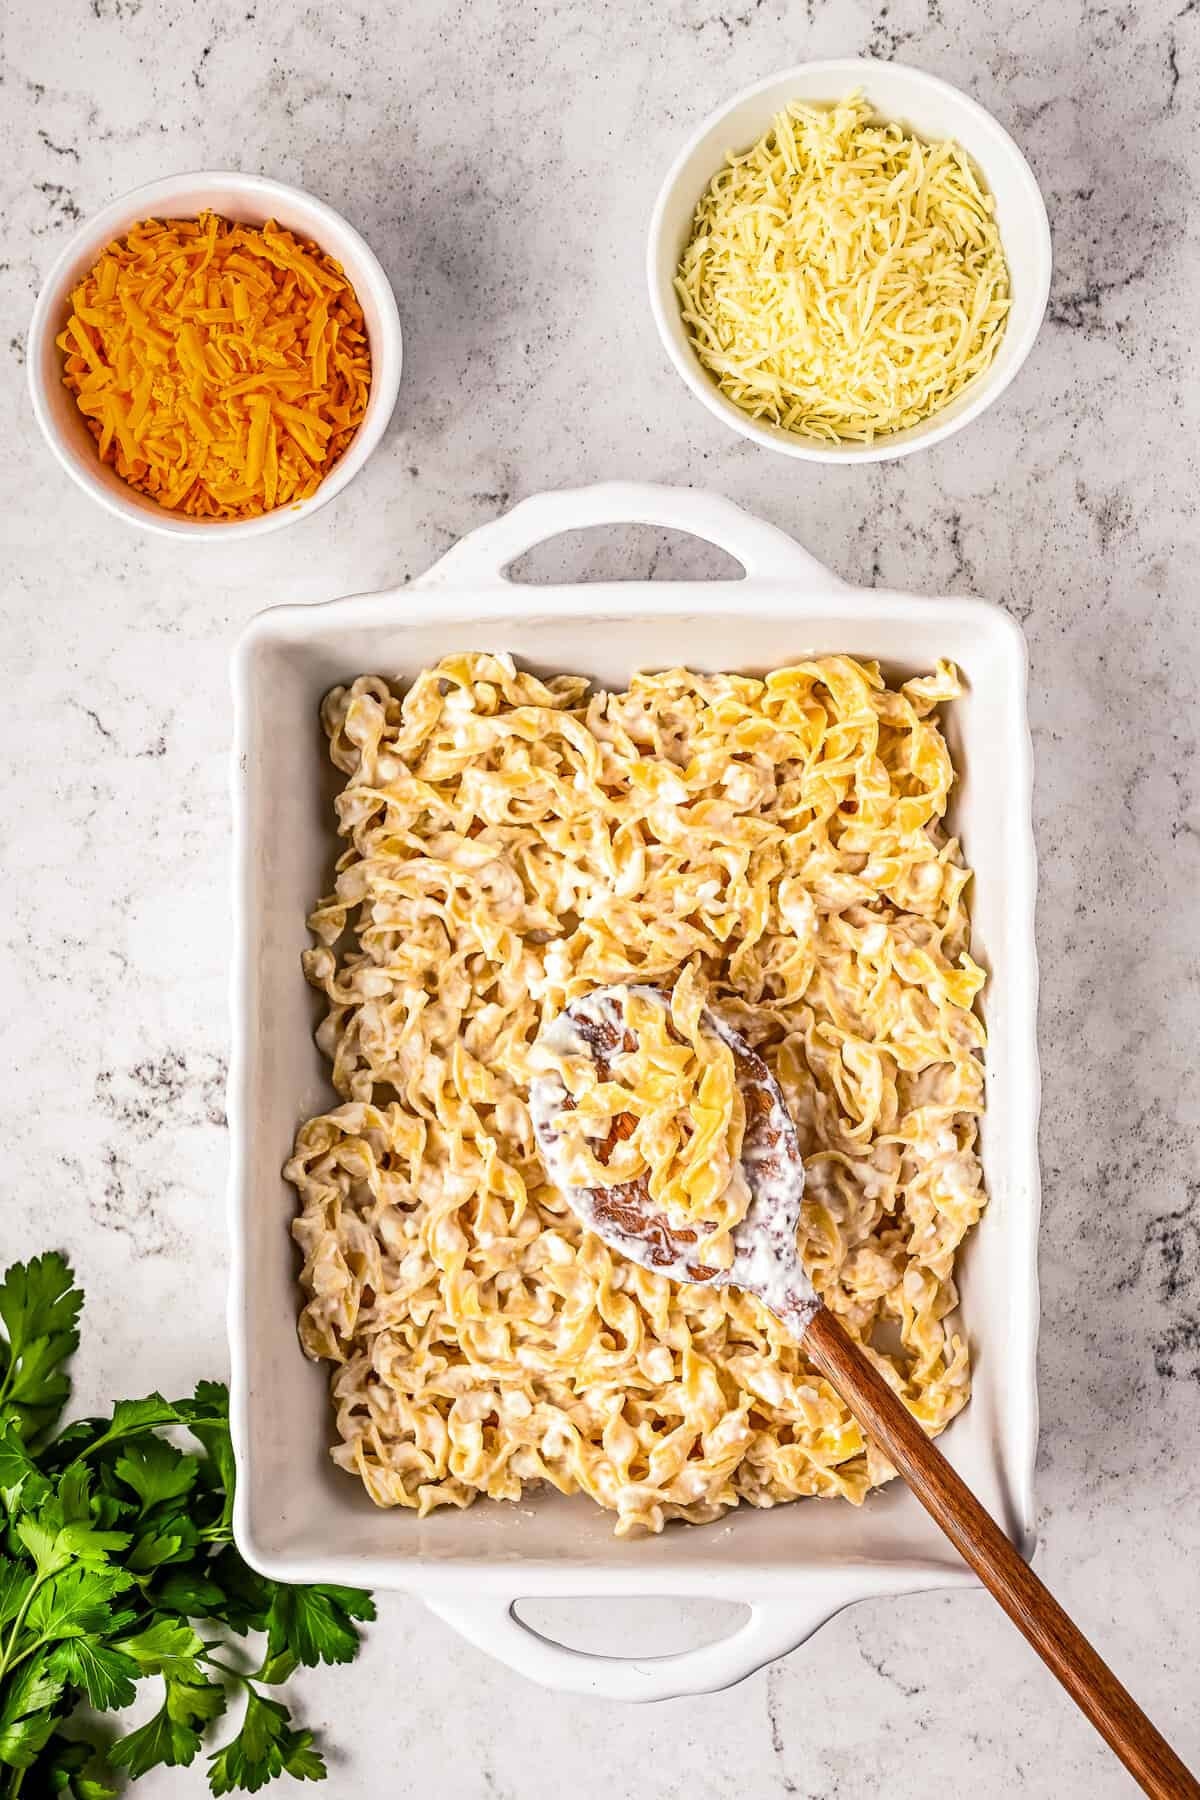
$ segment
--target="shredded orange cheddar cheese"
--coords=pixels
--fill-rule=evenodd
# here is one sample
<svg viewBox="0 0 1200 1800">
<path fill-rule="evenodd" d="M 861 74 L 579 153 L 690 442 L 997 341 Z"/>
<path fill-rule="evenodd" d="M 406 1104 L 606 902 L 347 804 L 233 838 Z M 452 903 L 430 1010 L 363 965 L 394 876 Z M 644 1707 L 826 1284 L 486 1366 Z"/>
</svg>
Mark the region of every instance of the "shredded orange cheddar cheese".
<svg viewBox="0 0 1200 1800">
<path fill-rule="evenodd" d="M 64 379 L 99 446 L 99 454 L 123 479 L 164 506 L 201 519 L 228 520 L 252 517 L 310 497 L 348 446 L 365 412 L 372 375 L 362 308 L 340 265 L 317 246 L 269 222 L 261 227 L 240 225 L 208 212 L 195 220 L 145 221 L 111 244 L 72 295 L 72 315 L 57 342 L 65 357 Z"/>
</svg>

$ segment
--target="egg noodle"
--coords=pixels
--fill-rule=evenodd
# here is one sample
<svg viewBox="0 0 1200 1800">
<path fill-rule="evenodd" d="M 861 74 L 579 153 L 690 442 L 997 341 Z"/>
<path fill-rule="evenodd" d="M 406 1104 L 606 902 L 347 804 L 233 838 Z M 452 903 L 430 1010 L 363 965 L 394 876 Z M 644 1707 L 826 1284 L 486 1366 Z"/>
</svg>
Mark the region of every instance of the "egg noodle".
<svg viewBox="0 0 1200 1800">
<path fill-rule="evenodd" d="M 712 1520 L 740 1500 L 765 1507 L 806 1494 L 861 1498 L 891 1472 L 837 1396 L 766 1309 L 739 1291 L 674 1283 L 628 1263 L 581 1227 L 542 1167 L 526 1106 L 539 1037 L 569 1002 L 604 984 L 678 985 L 688 1118 L 671 1120 L 676 1205 L 711 1204 L 689 1150 L 722 1119 L 710 1150 L 729 1155 L 735 1133 L 695 1032 L 701 1005 L 724 1017 L 769 1061 L 796 1121 L 808 1175 L 798 1244 L 812 1282 L 928 1432 L 938 1432 L 969 1397 L 968 1347 L 953 1322 L 955 1252 L 986 1202 L 974 1144 L 983 1095 L 983 1028 L 972 1007 L 984 977 L 967 953 L 966 868 L 942 821 L 955 772 L 934 709 L 960 692 L 953 667 L 889 688 L 876 666 L 833 655 L 757 678 L 672 671 L 634 677 L 626 693 L 592 692 L 583 676 L 537 679 L 502 656 L 462 653 L 420 674 L 405 695 L 375 676 L 332 690 L 321 709 L 334 764 L 347 778 L 336 802 L 343 852 L 333 892 L 317 904 L 304 970 L 329 1003 L 317 1036 L 344 1104 L 302 1125 L 285 1172 L 300 1194 L 304 1349 L 335 1364 L 336 1462 L 359 1475 L 376 1503 L 418 1508 L 520 1497 L 530 1483 L 583 1492 L 616 1512 L 618 1534 Z M 635 1070 L 652 1118 L 659 1042 Z M 661 1170 L 663 1144 L 646 1133 L 637 1153 Z M 593 1096 L 590 1129 L 602 1125 L 609 1096 Z"/>
</svg>

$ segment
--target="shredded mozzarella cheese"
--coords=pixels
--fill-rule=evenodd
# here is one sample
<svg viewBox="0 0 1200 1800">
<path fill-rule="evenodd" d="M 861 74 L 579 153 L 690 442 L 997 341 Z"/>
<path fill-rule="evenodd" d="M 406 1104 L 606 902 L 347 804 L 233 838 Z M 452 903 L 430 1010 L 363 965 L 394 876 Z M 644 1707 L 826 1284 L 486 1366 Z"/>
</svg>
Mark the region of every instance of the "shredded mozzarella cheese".
<svg viewBox="0 0 1200 1800">
<path fill-rule="evenodd" d="M 990 197 L 983 189 L 964 152 L 952 141 L 926 145 L 896 124 L 874 124 L 863 94 L 855 92 L 830 110 L 792 103 L 751 150 L 729 157 L 701 199 L 676 280 L 684 320 L 698 357 L 727 398 L 753 417 L 814 439 L 865 441 L 918 424 L 958 395 L 993 360 L 1009 310 L 1008 272 Z"/>
</svg>

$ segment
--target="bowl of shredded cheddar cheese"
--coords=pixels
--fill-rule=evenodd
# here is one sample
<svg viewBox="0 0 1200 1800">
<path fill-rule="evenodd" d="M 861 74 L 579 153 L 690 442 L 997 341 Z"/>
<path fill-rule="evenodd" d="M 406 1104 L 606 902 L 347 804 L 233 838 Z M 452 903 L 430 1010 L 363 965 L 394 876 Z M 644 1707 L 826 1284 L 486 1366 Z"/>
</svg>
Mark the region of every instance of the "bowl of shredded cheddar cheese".
<svg viewBox="0 0 1200 1800">
<path fill-rule="evenodd" d="M 162 179 L 114 201 L 79 231 L 49 273 L 35 308 L 27 358 L 35 417 L 58 460 L 76 482 L 111 512 L 157 534 L 227 540 L 275 530 L 316 510 L 349 482 L 379 443 L 393 410 L 401 372 L 402 335 L 394 297 L 382 267 L 360 235 L 328 205 L 292 187 L 252 175 L 208 173 Z"/>
<path fill-rule="evenodd" d="M 668 354 L 687 384 L 712 412 L 750 439 L 787 454 L 816 461 L 881 461 L 933 444 L 979 415 L 1008 385 L 1032 347 L 1045 309 L 1052 261 L 1046 211 L 1033 173 L 1011 137 L 980 105 L 936 77 L 897 65 L 856 59 L 802 65 L 747 90 L 706 120 L 680 154 L 662 186 L 649 231 L 648 274 L 652 308 Z"/>
</svg>

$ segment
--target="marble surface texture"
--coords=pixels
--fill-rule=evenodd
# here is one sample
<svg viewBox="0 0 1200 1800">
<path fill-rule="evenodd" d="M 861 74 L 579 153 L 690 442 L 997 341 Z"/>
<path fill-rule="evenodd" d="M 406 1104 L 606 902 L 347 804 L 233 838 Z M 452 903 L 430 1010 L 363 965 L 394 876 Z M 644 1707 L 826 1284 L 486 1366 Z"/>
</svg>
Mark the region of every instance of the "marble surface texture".
<svg viewBox="0 0 1200 1800">
<path fill-rule="evenodd" d="M 763 513 L 853 582 L 994 597 L 1020 619 L 1030 640 L 1040 859 L 1045 1188 L 1038 1566 L 1185 1754 L 1200 1763 L 1196 1675 L 1200 1589 L 1200 1260 L 1197 885 L 1200 876 L 1195 341 L 1200 13 L 1195 0 L 992 0 L 680 0 L 634 8 L 589 1 L 265 6 L 262 0 L 9 0 L 3 27 L 3 567 L 0 756 L 4 1257 L 64 1244 L 89 1291 L 80 1402 L 224 1371 L 228 647 L 259 607 L 372 588 L 421 572 L 458 537 L 530 491 L 618 475 L 711 487 Z M 969 89 L 1017 135 L 1045 188 L 1057 266 L 1046 326 L 1016 386 L 983 420 L 935 451 L 857 471 L 798 465 L 741 442 L 685 394 L 654 337 L 641 279 L 645 224 L 658 177 L 695 120 L 739 86 L 799 59 L 865 52 L 916 63 Z M 175 169 L 256 169 L 319 191 L 366 233 L 393 279 L 407 338 L 402 398 L 384 445 L 351 490 L 302 526 L 241 548 L 187 548 L 125 530 L 66 482 L 38 439 L 24 388 L 23 332 L 41 276 L 76 223 L 122 190 Z M 545 1695 L 462 1643 L 411 1599 L 388 1597 L 359 1664 L 296 1685 L 297 1705 L 334 1748 L 334 1800 L 434 1791 L 459 1800 L 548 1800 L 563 1793 L 643 1800 L 1003 1793 L 1115 1800 L 1133 1787 L 982 1592 L 871 1602 L 845 1613 L 795 1655 L 724 1695 L 642 1711 Z M 701 575 L 723 560 L 695 543 L 634 530 L 541 551 L 535 573 Z M 659 1607 L 654 1626 L 671 1648 L 716 1625 L 715 1611 Z M 578 1641 L 623 1634 L 621 1618 L 578 1606 L 565 1623 Z M 206 1792 L 200 1767 L 148 1778 L 145 1799 Z"/>
</svg>

